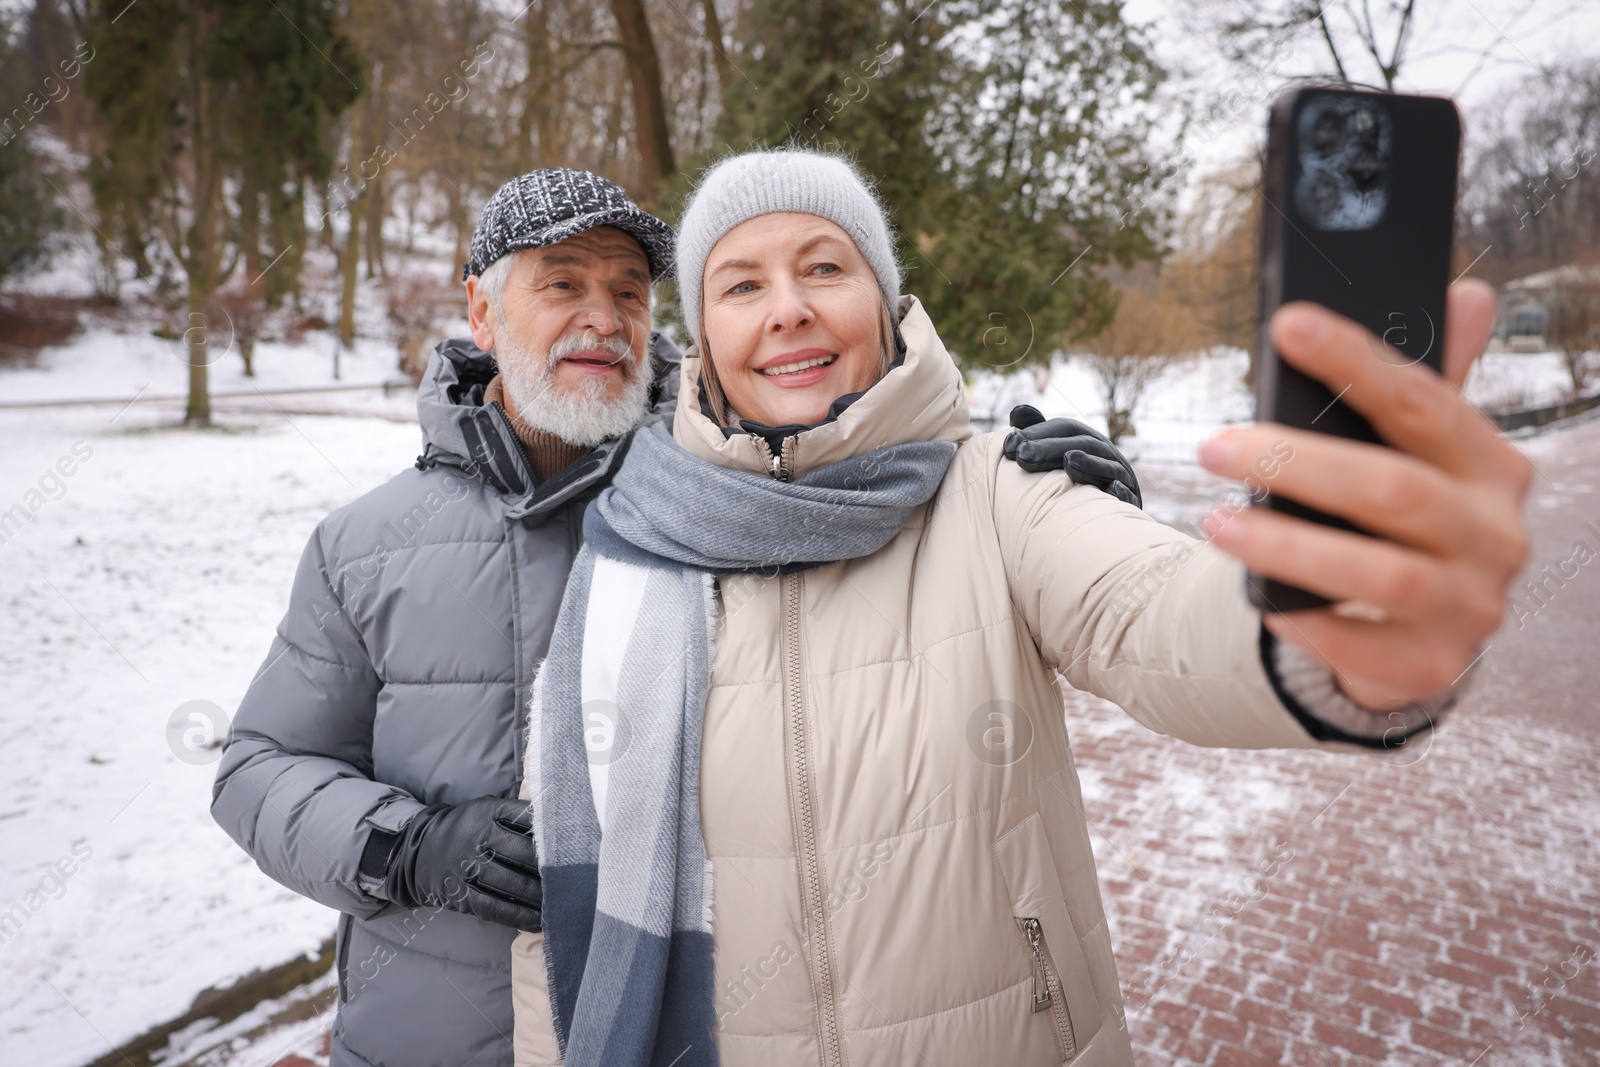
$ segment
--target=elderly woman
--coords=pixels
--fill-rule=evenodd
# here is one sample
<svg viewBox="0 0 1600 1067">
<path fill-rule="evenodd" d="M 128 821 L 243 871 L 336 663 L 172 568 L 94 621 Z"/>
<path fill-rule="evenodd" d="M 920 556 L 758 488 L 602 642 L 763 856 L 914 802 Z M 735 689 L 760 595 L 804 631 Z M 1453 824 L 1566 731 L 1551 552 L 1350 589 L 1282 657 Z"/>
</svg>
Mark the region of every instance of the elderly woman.
<svg viewBox="0 0 1600 1067">
<path fill-rule="evenodd" d="M 960 374 L 918 300 L 903 296 L 887 223 L 872 194 L 844 161 L 795 151 L 735 156 L 709 172 L 687 209 L 679 236 L 678 273 L 690 338 L 674 429 L 641 431 L 621 475 L 587 513 L 586 538 L 533 699 L 527 773 L 544 889 L 544 935 L 525 935 L 516 960 L 518 1063 L 580 1065 L 1131 1064 L 1131 1051 L 1056 675 L 1116 703 L 1146 726 L 1202 746 L 1383 748 L 1432 725 L 1500 617 L 1504 591 L 1527 550 L 1519 516 L 1525 466 L 1440 379 L 1378 359 L 1354 325 L 1304 305 L 1279 313 L 1272 336 L 1287 359 L 1335 386 L 1397 446 L 1394 451 L 1266 426 L 1223 434 L 1201 450 L 1207 467 L 1232 478 L 1268 471 L 1272 488 L 1393 539 L 1378 541 L 1255 511 L 1234 516 L 1200 544 L 1060 472 L 1034 477 L 1003 461 L 1000 435 L 971 436 Z M 1244 565 L 1367 609 L 1263 618 L 1244 597 Z M 1457 383 L 1486 336 L 1492 301 L 1476 287 L 1453 294 L 1446 372 Z"/>
</svg>

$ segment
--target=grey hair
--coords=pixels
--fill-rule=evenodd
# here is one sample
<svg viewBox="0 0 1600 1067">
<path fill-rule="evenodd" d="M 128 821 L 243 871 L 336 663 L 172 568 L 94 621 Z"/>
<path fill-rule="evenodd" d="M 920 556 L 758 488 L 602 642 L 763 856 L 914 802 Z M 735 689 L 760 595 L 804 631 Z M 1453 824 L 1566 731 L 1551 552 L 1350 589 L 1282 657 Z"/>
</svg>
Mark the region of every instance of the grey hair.
<svg viewBox="0 0 1600 1067">
<path fill-rule="evenodd" d="M 521 249 L 506 254 L 493 262 L 479 275 L 478 288 L 483 291 L 498 313 L 504 291 L 514 260 L 521 255 Z"/>
</svg>

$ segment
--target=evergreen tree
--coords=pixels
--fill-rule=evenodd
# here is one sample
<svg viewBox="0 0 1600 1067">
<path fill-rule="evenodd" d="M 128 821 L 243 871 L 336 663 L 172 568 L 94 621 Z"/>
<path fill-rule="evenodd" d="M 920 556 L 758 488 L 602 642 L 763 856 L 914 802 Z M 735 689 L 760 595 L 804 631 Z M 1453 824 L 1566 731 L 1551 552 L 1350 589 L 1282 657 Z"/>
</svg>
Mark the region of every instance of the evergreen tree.
<svg viewBox="0 0 1600 1067">
<path fill-rule="evenodd" d="M 334 8 L 330 0 L 281 0 L 264 8 L 244 0 L 144 0 L 130 7 L 119 0 L 95 0 L 89 14 L 90 39 L 100 58 L 86 69 L 85 91 L 103 117 L 107 144 L 90 168 L 91 187 L 99 210 L 137 253 L 153 241 L 185 270 L 188 312 L 183 331 L 191 377 L 186 422 L 209 423 L 207 367 L 219 354 L 207 352 L 209 336 L 227 325 L 210 321 L 210 295 L 245 255 L 247 262 L 261 255 L 259 222 L 265 209 L 280 235 L 297 236 L 303 178 L 325 176 L 329 165 L 324 145 L 326 125 L 359 93 L 357 63 L 334 26 Z"/>
<path fill-rule="evenodd" d="M 1165 220 L 1162 174 L 1149 153 L 1155 114 L 1149 101 L 1163 74 L 1114 0 L 947 0 L 939 4 L 836 0 L 772 0 L 749 14 L 742 64 L 752 84 L 732 93 L 719 130 L 720 152 L 787 143 L 842 152 L 872 177 L 893 214 L 908 290 L 920 297 L 958 361 L 967 369 L 1045 363 L 1060 344 L 1096 333 L 1109 322 L 1116 302 L 1104 277 L 1106 267 L 1156 257 Z"/>
</svg>

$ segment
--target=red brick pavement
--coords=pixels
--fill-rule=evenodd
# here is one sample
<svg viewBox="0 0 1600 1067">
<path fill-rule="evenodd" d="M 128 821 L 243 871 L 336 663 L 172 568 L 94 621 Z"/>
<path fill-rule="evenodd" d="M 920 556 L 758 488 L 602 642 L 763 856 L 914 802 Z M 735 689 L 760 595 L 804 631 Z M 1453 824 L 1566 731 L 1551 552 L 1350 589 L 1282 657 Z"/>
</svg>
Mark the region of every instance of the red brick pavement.
<svg viewBox="0 0 1600 1067">
<path fill-rule="evenodd" d="M 1600 757 L 1595 709 L 1600 688 L 1600 562 L 1599 557 L 1524 603 L 1491 644 L 1472 693 L 1432 739 L 1396 758 L 1199 749 L 1153 734 L 1097 698 L 1070 692 L 1068 712 L 1135 1046 L 1144 1064 L 1600 1065 Z M 1573 558 L 1578 539 L 1600 553 L 1600 421 L 1537 438 L 1523 446 L 1540 471 L 1527 510 L 1536 541 L 1529 576 Z M 1153 470 L 1155 513 L 1169 521 L 1193 520 L 1220 488 L 1192 472 Z"/>
</svg>

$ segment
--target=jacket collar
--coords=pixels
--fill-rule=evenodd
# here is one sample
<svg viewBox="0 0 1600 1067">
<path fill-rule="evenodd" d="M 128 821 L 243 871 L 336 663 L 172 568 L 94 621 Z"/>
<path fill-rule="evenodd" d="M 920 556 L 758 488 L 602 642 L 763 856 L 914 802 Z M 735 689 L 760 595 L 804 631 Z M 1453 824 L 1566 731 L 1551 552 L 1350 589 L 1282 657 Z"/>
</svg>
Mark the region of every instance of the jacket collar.
<svg viewBox="0 0 1600 1067">
<path fill-rule="evenodd" d="M 793 435 L 789 468 L 794 476 L 884 447 L 918 441 L 946 440 L 959 443 L 972 436 L 961 374 L 937 334 L 928 315 L 914 296 L 901 297 L 901 332 L 907 345 L 904 360 L 832 419 Z M 676 441 L 692 454 L 725 467 L 765 475 L 771 470 L 762 440 L 749 432 L 727 435 L 702 409 L 699 381 L 702 363 L 697 350 L 692 347 L 683 357 L 677 410 L 673 430 Z"/>
<path fill-rule="evenodd" d="M 498 371 L 493 356 L 477 348 L 469 338 L 458 338 L 442 341 L 435 350 L 418 391 L 418 414 L 424 449 L 416 464 L 422 469 L 440 463 L 461 469 L 511 501 L 508 516 L 531 523 L 609 481 L 624 457 L 632 434 L 604 442 L 546 483 L 540 483 L 532 471 L 508 419 L 496 406 L 482 404 L 483 390 Z M 651 413 L 645 419 L 659 418 L 662 407 L 670 411 L 680 356 L 675 346 L 661 334 L 653 332 L 648 348 L 653 376 Z"/>
</svg>

